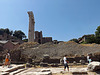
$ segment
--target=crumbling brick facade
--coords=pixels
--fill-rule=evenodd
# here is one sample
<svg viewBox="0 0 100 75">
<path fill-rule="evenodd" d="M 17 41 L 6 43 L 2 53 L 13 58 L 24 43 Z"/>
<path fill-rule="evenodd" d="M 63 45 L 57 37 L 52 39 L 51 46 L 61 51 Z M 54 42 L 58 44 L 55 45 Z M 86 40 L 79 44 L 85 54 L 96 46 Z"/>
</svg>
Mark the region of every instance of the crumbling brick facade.
<svg viewBox="0 0 100 75">
<path fill-rule="evenodd" d="M 42 35 L 42 31 L 38 32 L 39 31 L 35 31 L 35 42 L 39 42 L 37 43 L 43 44 L 47 42 L 52 42 L 52 37 L 43 37 Z"/>
</svg>

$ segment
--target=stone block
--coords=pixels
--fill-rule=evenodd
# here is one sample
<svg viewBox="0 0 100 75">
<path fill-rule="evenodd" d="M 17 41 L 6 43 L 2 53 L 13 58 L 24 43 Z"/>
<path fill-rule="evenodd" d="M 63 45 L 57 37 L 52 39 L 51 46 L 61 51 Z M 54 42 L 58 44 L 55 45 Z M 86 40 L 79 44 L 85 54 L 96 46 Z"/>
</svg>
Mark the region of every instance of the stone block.
<svg viewBox="0 0 100 75">
<path fill-rule="evenodd" d="M 3 72 L 1 73 L 0 74 L 1 75 L 9 75 L 9 72 Z"/>
<path fill-rule="evenodd" d="M 35 75 L 52 75 L 52 72 L 48 71 L 50 72 L 34 72 Z"/>
<path fill-rule="evenodd" d="M 40 65 L 42 67 L 47 67 L 48 65 L 48 63 L 45 63 L 41 62 Z"/>
<path fill-rule="evenodd" d="M 49 72 L 51 70 L 49 69 L 42 69 L 41 72 Z"/>
<path fill-rule="evenodd" d="M 87 67 L 89 72 L 90 71 L 93 72 L 91 71 L 96 71 L 100 70 L 100 62 L 95 62 L 97 61 L 89 63 Z"/>
</svg>

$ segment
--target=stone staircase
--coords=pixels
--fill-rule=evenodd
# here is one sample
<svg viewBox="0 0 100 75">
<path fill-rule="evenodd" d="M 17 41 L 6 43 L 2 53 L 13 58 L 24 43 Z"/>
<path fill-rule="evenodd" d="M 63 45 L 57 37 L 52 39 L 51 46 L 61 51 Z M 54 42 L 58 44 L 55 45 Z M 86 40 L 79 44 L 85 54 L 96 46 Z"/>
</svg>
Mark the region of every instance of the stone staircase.
<svg viewBox="0 0 100 75">
<path fill-rule="evenodd" d="M 14 75 L 25 70 L 26 70 L 25 67 L 25 65 L 17 65 L 11 64 L 13 65 L 10 65 L 9 69 L 6 65 L 5 67 L 0 66 L 0 75 Z"/>
</svg>

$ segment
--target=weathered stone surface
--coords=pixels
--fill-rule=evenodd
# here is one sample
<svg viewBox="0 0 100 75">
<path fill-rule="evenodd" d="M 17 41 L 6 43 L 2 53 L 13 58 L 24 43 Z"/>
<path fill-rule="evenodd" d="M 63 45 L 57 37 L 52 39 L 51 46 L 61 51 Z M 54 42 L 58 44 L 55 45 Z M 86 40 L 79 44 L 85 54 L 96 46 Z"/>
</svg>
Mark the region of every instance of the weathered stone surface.
<svg viewBox="0 0 100 75">
<path fill-rule="evenodd" d="M 27 69 L 19 69 L 14 71 L 10 73 L 8 74 L 10 75 L 14 75 L 19 73 Z"/>
<path fill-rule="evenodd" d="M 41 72 L 49 72 L 51 70 L 49 69 L 41 69 Z"/>
<path fill-rule="evenodd" d="M 34 42 L 34 24 L 35 26 L 34 16 L 32 11 L 30 11 L 28 12 L 29 18 L 29 27 L 28 38 L 28 42 Z"/>
<path fill-rule="evenodd" d="M 67 55 L 72 54 L 73 55 L 78 54 L 76 55 L 86 54 L 90 52 L 95 53 L 96 52 L 100 52 L 99 45 L 98 47 L 96 46 L 97 47 L 93 46 L 91 47 L 87 46 L 83 46 L 83 45 L 71 42 L 61 42 L 58 44 L 49 43 L 41 44 L 29 44 L 31 42 L 26 43 L 28 44 L 21 46 L 21 47 L 17 49 L 21 51 L 21 56 L 24 55 L 24 58 L 27 58 L 27 56 L 32 56 L 30 57 L 36 56 L 35 60 L 36 59 L 41 59 L 41 56 L 42 58 L 44 54 L 47 54 L 51 57 L 58 57 L 56 58 L 61 57 L 67 54 Z M 73 61 L 76 61 L 78 64 L 79 62 L 82 58 L 83 57 L 78 56 L 80 57 L 70 57 L 70 59 L 68 58 L 69 63 L 73 63 Z M 94 60 L 96 60 L 98 59 L 99 62 L 100 58 L 99 56 L 97 57 L 96 58 L 97 59 L 94 59 L 94 56 L 93 59 Z M 84 58 L 85 62 L 87 62 L 87 58 L 86 57 Z"/>
<path fill-rule="evenodd" d="M 9 72 L 3 72 L 1 73 L 0 74 L 1 75 L 9 75 Z"/>
<path fill-rule="evenodd" d="M 35 71 L 31 72 L 33 71 L 30 72 L 27 72 L 26 75 L 52 75 L 52 73 L 50 69 L 44 69 L 46 68 L 40 70 L 38 71 L 33 72 Z"/>
<path fill-rule="evenodd" d="M 95 71 L 100 70 L 100 62 L 93 62 L 89 63 L 87 69 L 88 67 L 88 71 Z"/>
<path fill-rule="evenodd" d="M 24 65 L 17 65 L 11 64 L 9 68 L 6 66 L 2 67 L 4 66 L 0 66 L 0 75 L 13 75 L 10 73 L 14 72 L 13 73 L 17 73 L 24 70 L 23 67 L 24 69 Z M 18 71 L 19 70 L 21 71 Z M 15 71 L 16 71 L 17 72 L 15 72 Z"/>
<path fill-rule="evenodd" d="M 48 71 L 50 72 L 34 72 L 34 75 L 52 75 L 52 72 Z"/>
</svg>

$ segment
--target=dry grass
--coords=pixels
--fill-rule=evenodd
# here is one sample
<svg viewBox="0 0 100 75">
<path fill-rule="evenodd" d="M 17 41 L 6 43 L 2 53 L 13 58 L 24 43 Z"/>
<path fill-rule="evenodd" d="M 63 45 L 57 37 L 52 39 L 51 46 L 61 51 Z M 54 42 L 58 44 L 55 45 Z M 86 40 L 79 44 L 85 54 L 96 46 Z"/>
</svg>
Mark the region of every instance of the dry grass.
<svg viewBox="0 0 100 75">
<path fill-rule="evenodd" d="M 67 41 L 69 42 L 64 42 L 64 44 L 72 44 L 70 43 L 74 44 L 78 44 L 76 42 L 72 41 Z"/>
<path fill-rule="evenodd" d="M 92 47 L 95 45 L 93 44 L 80 44 L 81 46 L 85 46 Z"/>
<path fill-rule="evenodd" d="M 38 45 L 38 43 L 36 42 L 26 42 L 28 43 L 24 43 L 19 46 L 19 48 L 24 48 L 22 49 L 33 47 L 34 45 Z"/>
</svg>

